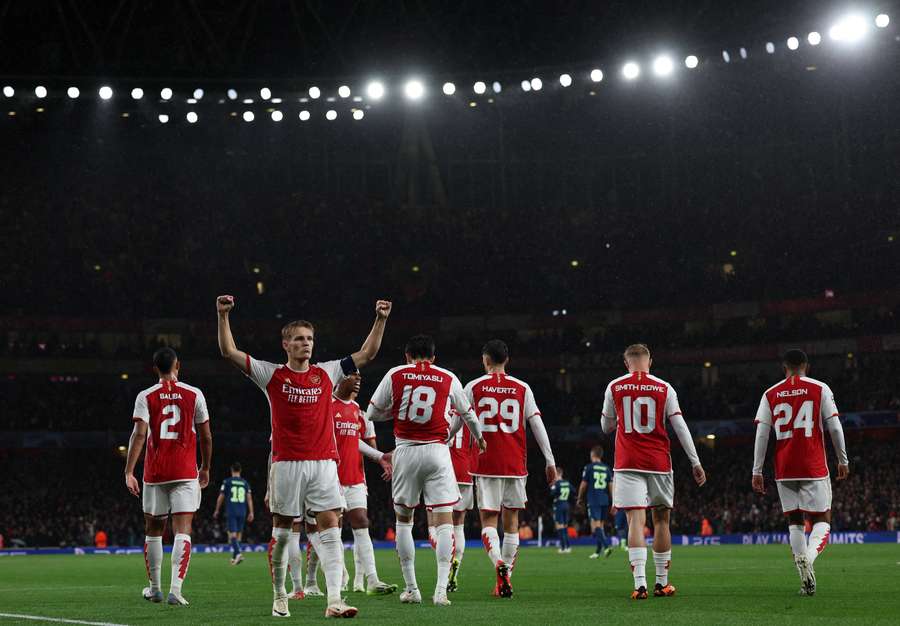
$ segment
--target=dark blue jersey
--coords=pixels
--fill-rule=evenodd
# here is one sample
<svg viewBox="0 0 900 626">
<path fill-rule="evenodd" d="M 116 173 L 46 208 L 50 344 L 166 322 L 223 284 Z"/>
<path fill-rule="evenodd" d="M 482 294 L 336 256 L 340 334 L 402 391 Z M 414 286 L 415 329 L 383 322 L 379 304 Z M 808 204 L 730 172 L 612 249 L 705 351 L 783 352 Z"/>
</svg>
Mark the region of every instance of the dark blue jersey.
<svg viewBox="0 0 900 626">
<path fill-rule="evenodd" d="M 553 497 L 553 502 L 554 506 L 564 505 L 567 506 L 572 495 L 572 490 L 571 485 L 568 480 L 560 479 L 553 484 L 551 488 L 551 493 Z"/>
<path fill-rule="evenodd" d="M 585 466 L 582 478 L 587 484 L 586 500 L 589 505 L 602 506 L 608 506 L 610 502 L 609 495 L 609 485 L 612 480 L 613 472 L 608 466 L 602 463 L 596 463 L 592 462 Z"/>
<path fill-rule="evenodd" d="M 241 517 L 247 515 L 247 496 L 252 492 L 249 483 L 244 479 L 240 477 L 228 477 L 223 482 L 220 491 L 225 496 L 226 508 L 226 515 L 234 517 Z"/>
</svg>

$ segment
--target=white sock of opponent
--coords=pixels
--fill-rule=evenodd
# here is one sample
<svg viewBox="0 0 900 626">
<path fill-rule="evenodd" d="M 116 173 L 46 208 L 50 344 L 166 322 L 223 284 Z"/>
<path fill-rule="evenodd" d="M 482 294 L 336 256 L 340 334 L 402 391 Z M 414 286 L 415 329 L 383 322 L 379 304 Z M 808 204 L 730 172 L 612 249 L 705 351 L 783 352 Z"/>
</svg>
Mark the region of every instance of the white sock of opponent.
<svg viewBox="0 0 900 626">
<path fill-rule="evenodd" d="M 287 553 L 291 533 L 290 528 L 281 528 L 273 527 L 272 532 L 272 541 L 270 545 L 270 563 L 272 576 L 274 597 L 278 598 L 286 596 L 285 582 L 287 565 L 286 551 Z"/>
<path fill-rule="evenodd" d="M 454 525 L 453 528 L 455 543 L 454 542 L 455 552 L 455 556 L 460 563 L 462 562 L 465 550 L 465 525 Z"/>
<path fill-rule="evenodd" d="M 341 598 L 341 591 L 344 568 L 343 549 L 339 528 L 334 527 L 319 531 L 319 545 L 321 549 L 319 556 L 325 576 L 327 599 L 329 605 L 339 602 Z"/>
<path fill-rule="evenodd" d="M 490 559 L 495 567 L 496 567 L 498 560 L 501 560 L 500 542 L 498 532 L 496 528 L 490 526 L 482 529 L 482 541 Z"/>
<path fill-rule="evenodd" d="M 396 526 L 396 545 L 403 576 L 406 586 L 406 590 L 409 591 L 418 589 L 417 584 L 415 570 L 415 547 L 412 535 L 412 522 L 405 523 L 397 521 Z"/>
<path fill-rule="evenodd" d="M 163 557 L 162 536 L 145 536 L 145 560 L 151 591 L 155 592 L 161 590 L 161 568 Z"/>
<path fill-rule="evenodd" d="M 374 550 L 368 528 L 353 529 L 354 541 L 354 550 L 358 557 L 358 561 L 357 570 L 361 576 L 364 573 L 370 586 L 374 585 L 378 583 L 378 578 L 375 561 Z"/>
<path fill-rule="evenodd" d="M 519 548 L 519 533 L 505 533 L 502 542 L 501 553 L 501 557 L 504 562 L 509 565 L 510 569 L 509 575 L 511 576 L 515 565 Z"/>
<path fill-rule="evenodd" d="M 808 548 L 803 525 L 789 525 L 789 535 L 791 548 L 794 557 L 805 556 Z"/>
<path fill-rule="evenodd" d="M 300 533 L 291 531 L 289 536 L 288 551 L 288 565 L 292 582 L 292 593 L 302 590 L 303 586 L 302 579 L 302 562 L 300 544 Z"/>
<path fill-rule="evenodd" d="M 671 550 L 664 552 L 653 552 L 653 556 L 656 572 L 656 582 L 664 587 L 668 586 L 668 576 L 671 559 Z"/>
<path fill-rule="evenodd" d="M 191 554 L 191 539 L 190 535 L 179 533 L 175 535 L 171 557 L 171 564 L 172 572 L 170 588 L 170 593 L 177 595 L 181 595 L 182 586 L 188 570 Z"/>
<path fill-rule="evenodd" d="M 453 552 L 453 529 L 451 524 L 443 524 L 436 527 L 436 548 L 435 548 L 437 563 L 437 578 L 436 593 L 446 593 L 447 586 Z"/>
<path fill-rule="evenodd" d="M 818 522 L 813 527 L 809 537 L 808 547 L 806 555 L 810 563 L 814 562 L 819 554 L 824 550 L 827 545 L 828 539 L 830 532 L 830 523 Z"/>
<path fill-rule="evenodd" d="M 634 579 L 634 588 L 646 587 L 646 554 L 647 550 L 646 547 L 639 547 L 635 548 L 629 547 L 628 550 L 630 562 Z"/>
<path fill-rule="evenodd" d="M 306 578 L 306 588 L 313 589 L 318 588 L 317 576 L 317 572 L 319 561 L 319 533 L 317 531 L 312 533 L 308 533 L 308 542 L 306 554 L 307 561 L 306 562 L 307 567 Z"/>
</svg>

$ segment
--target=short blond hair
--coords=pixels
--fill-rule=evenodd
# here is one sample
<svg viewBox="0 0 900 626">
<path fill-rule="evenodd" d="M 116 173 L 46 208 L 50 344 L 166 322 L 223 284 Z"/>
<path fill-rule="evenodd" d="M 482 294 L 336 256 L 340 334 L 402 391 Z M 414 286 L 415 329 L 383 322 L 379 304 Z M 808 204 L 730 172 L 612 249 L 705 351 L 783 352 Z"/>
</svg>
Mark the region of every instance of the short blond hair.
<svg viewBox="0 0 900 626">
<path fill-rule="evenodd" d="M 630 357 L 636 357 L 645 356 L 650 357 L 650 353 L 649 349 L 647 345 L 642 343 L 636 343 L 638 344 L 633 344 L 627 347 L 623 355 L 626 359 Z"/>
<path fill-rule="evenodd" d="M 289 340 L 294 329 L 299 328 L 308 328 L 314 332 L 314 327 L 311 322 L 304 320 L 296 320 L 288 323 L 282 328 L 281 332 L 283 340 Z"/>
</svg>

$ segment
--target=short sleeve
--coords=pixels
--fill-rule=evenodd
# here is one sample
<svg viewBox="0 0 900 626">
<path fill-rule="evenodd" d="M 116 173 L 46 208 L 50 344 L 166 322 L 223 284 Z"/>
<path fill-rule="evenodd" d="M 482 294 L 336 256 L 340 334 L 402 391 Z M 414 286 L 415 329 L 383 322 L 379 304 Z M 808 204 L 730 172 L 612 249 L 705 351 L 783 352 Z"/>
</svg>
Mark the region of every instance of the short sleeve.
<svg viewBox="0 0 900 626">
<path fill-rule="evenodd" d="M 220 489 L 220 493 L 224 493 L 226 492 L 226 488 L 227 478 L 226 480 L 222 482 Z"/>
<path fill-rule="evenodd" d="M 209 421 L 209 414 L 207 405 L 204 394 L 197 389 L 195 402 L 194 421 L 195 425 Z"/>
<path fill-rule="evenodd" d="M 586 482 L 590 482 L 590 470 L 591 466 L 590 465 L 586 465 L 583 470 L 582 476 L 582 480 Z"/>
<path fill-rule="evenodd" d="M 361 415 L 364 425 L 364 431 L 363 438 L 365 439 L 376 438 L 374 423 Z"/>
<path fill-rule="evenodd" d="M 768 399 L 765 394 L 763 394 L 757 412 L 755 419 L 755 423 L 762 423 L 771 426 L 772 424 L 772 417 L 771 408 Z"/>
<path fill-rule="evenodd" d="M 133 420 L 138 420 L 149 424 L 149 411 L 147 401 L 147 393 L 142 391 L 136 398 L 133 416 Z"/>
<path fill-rule="evenodd" d="M 357 369 L 351 357 L 348 356 L 342 359 L 318 363 L 315 365 L 324 370 L 330 379 L 333 386 L 337 386 L 343 378 L 351 374 L 355 373 Z"/>
<path fill-rule="evenodd" d="M 526 420 L 532 417 L 541 415 L 535 400 L 534 395 L 530 387 L 526 386 L 526 389 L 524 399 L 524 415 Z"/>
<path fill-rule="evenodd" d="M 836 416 L 838 416 L 839 412 L 836 406 L 833 393 L 829 386 L 823 385 L 821 396 L 821 416 L 823 420 Z"/>
<path fill-rule="evenodd" d="M 370 399 L 370 401 L 366 415 L 366 418 L 371 421 L 383 421 L 391 418 L 391 412 L 393 405 L 393 393 L 391 375 L 389 372 L 381 381 Z"/>
<path fill-rule="evenodd" d="M 612 391 L 612 387 L 610 384 L 605 391 L 604 402 L 602 412 L 602 416 L 608 419 L 616 419 L 616 414 L 615 403 Z"/>
<path fill-rule="evenodd" d="M 671 385 L 667 385 L 666 408 L 665 413 L 667 419 L 677 415 L 683 415 L 678 401 L 677 394 Z"/>
<path fill-rule="evenodd" d="M 245 369 L 245 374 L 261 389 L 265 391 L 267 386 L 278 366 L 272 363 L 255 359 L 248 354 Z"/>
<path fill-rule="evenodd" d="M 251 493 L 252 491 L 251 487 L 248 481 L 244 480 L 243 482 L 247 493 Z"/>
</svg>

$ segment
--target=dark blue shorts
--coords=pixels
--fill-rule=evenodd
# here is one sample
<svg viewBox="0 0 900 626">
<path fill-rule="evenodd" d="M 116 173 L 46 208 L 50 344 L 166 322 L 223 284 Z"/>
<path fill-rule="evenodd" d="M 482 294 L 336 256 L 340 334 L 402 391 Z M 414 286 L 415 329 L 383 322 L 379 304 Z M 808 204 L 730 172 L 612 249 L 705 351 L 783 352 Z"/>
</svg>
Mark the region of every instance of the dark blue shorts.
<svg viewBox="0 0 900 626">
<path fill-rule="evenodd" d="M 245 526 L 246 516 L 244 515 L 227 515 L 227 528 L 228 532 L 232 532 L 239 533 L 243 531 Z"/>
<path fill-rule="evenodd" d="M 617 529 L 624 530 L 628 528 L 627 516 L 625 511 L 621 509 L 616 511 L 615 520 L 615 525 Z"/>
<path fill-rule="evenodd" d="M 569 521 L 569 506 L 555 506 L 554 509 L 554 519 L 555 523 L 559 524 L 568 525 Z"/>
<path fill-rule="evenodd" d="M 601 505 L 589 504 L 588 507 L 589 516 L 592 521 L 601 521 L 605 522 L 607 518 L 608 512 L 608 505 Z"/>
</svg>

